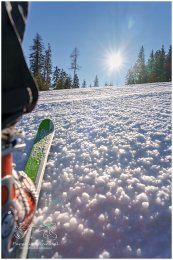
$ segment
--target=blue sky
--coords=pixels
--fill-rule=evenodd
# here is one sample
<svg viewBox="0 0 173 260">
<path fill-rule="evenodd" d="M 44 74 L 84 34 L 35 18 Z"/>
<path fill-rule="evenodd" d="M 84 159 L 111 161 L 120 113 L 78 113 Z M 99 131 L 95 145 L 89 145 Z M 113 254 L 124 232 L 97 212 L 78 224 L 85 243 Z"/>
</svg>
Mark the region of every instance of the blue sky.
<svg viewBox="0 0 173 260">
<path fill-rule="evenodd" d="M 46 47 L 49 42 L 52 49 L 52 57 L 53 65 L 62 68 L 67 72 L 73 74 L 69 69 L 70 65 L 70 55 L 76 46 L 80 54 L 78 59 L 78 63 L 82 68 L 77 72 L 80 79 L 80 84 L 85 79 L 88 85 L 93 85 L 94 79 L 97 74 L 100 85 L 112 82 L 116 85 L 123 85 L 125 82 L 125 77 L 129 68 L 135 63 L 140 49 L 143 44 L 147 61 L 152 49 L 155 51 L 160 49 L 163 44 L 167 52 L 172 41 L 171 34 L 171 2 L 31 2 L 30 6 L 28 20 L 23 45 L 26 58 L 28 58 L 29 50 L 36 33 L 40 34 Z M 117 70 L 110 70 L 106 65 L 107 57 L 118 52 L 121 54 L 122 66 Z"/>
</svg>

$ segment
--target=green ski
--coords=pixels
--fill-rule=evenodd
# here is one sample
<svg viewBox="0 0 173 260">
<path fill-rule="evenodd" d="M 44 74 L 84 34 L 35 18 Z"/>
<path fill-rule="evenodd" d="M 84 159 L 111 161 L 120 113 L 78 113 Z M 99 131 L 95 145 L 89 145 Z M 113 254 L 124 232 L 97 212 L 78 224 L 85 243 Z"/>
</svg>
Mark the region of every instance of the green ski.
<svg viewBox="0 0 173 260">
<path fill-rule="evenodd" d="M 38 195 L 39 196 L 46 165 L 49 152 L 53 138 L 54 134 L 54 127 L 53 122 L 49 119 L 45 119 L 40 123 L 33 145 L 31 151 L 24 169 L 25 173 L 34 181 Z M 30 239 L 31 237 L 32 227 L 32 223 L 25 237 L 20 239 L 19 240 L 19 244 L 24 246 L 20 247 L 16 247 L 16 250 L 14 250 L 14 258 L 20 258 L 24 259 L 27 258 L 28 251 Z"/>
</svg>

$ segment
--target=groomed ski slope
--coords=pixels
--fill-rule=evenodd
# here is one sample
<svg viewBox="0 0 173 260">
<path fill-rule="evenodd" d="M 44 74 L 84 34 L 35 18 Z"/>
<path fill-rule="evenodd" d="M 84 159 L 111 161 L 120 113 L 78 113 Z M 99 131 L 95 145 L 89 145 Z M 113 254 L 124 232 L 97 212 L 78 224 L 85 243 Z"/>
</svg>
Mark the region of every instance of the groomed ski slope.
<svg viewBox="0 0 173 260">
<path fill-rule="evenodd" d="M 19 125 L 26 133 L 27 148 L 23 155 L 16 155 L 15 159 L 19 168 L 23 166 L 25 162 L 39 123 L 43 119 L 48 117 L 53 120 L 56 130 L 48 161 L 41 192 L 37 213 L 34 224 L 35 226 L 29 251 L 29 258 L 171 258 L 171 252 L 171 83 L 157 83 L 119 87 L 113 87 L 69 90 L 42 92 L 36 109 L 30 114 L 23 117 Z"/>
</svg>

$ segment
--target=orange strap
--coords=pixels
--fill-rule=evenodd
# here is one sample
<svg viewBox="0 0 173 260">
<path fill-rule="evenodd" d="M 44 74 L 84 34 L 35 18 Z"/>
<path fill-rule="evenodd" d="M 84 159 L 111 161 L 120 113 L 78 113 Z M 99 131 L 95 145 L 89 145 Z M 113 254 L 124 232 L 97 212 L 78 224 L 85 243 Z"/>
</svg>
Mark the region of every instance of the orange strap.
<svg viewBox="0 0 173 260">
<path fill-rule="evenodd" d="M 12 175 L 12 168 L 13 158 L 12 154 L 9 154 L 2 157 L 2 170 L 1 172 L 2 178 L 7 175 Z"/>
<path fill-rule="evenodd" d="M 1 171 L 2 178 L 8 175 L 12 175 L 12 168 L 13 158 L 12 154 L 9 154 L 2 157 L 2 173 Z M 12 199 L 14 199 L 16 195 L 15 193 L 15 189 L 14 184 L 11 190 L 8 189 L 10 188 L 4 185 L 2 185 L 2 205 L 4 206 L 7 202 L 9 198 L 10 195 Z"/>
</svg>

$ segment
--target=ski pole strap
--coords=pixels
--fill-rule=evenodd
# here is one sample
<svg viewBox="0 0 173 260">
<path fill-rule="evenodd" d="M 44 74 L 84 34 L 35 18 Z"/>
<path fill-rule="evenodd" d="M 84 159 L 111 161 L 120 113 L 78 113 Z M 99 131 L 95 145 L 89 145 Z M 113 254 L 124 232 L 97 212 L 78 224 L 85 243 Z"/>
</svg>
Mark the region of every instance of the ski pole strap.
<svg viewBox="0 0 173 260">
<path fill-rule="evenodd" d="M 6 154 L 8 155 L 4 155 L 2 158 L 2 168 L 1 170 L 2 178 L 7 175 L 12 175 L 12 168 L 13 158 L 12 154 Z"/>
</svg>

